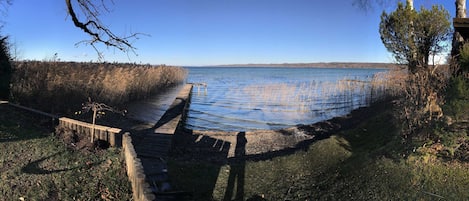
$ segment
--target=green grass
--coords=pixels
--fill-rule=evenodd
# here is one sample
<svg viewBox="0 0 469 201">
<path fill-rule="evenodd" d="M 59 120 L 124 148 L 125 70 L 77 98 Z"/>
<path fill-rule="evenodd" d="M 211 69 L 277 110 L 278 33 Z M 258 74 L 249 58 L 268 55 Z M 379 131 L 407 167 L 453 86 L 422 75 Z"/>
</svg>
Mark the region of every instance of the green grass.
<svg viewBox="0 0 469 201">
<path fill-rule="evenodd" d="M 439 160 L 436 156 L 413 153 L 407 153 L 403 143 L 398 135 L 398 128 L 393 121 L 390 112 L 385 112 L 377 115 L 353 129 L 339 133 L 328 138 L 314 143 L 305 151 L 298 151 L 291 155 L 275 157 L 270 160 L 258 161 L 250 161 L 233 165 L 219 165 L 201 162 L 174 161 L 170 162 L 170 172 L 175 184 L 182 189 L 194 192 L 195 200 L 348 200 L 441 200 L 465 200 L 469 198 L 469 165 L 455 161 L 447 162 Z M 236 179 L 230 182 L 230 175 Z"/>
<path fill-rule="evenodd" d="M 18 200 L 22 198 L 27 200 L 131 200 L 131 188 L 125 172 L 123 159 L 120 153 L 120 149 L 112 148 L 95 152 L 75 151 L 68 148 L 49 131 L 37 126 L 43 119 L 31 117 L 28 113 L 16 110 L 6 105 L 0 105 L 0 200 Z"/>
</svg>

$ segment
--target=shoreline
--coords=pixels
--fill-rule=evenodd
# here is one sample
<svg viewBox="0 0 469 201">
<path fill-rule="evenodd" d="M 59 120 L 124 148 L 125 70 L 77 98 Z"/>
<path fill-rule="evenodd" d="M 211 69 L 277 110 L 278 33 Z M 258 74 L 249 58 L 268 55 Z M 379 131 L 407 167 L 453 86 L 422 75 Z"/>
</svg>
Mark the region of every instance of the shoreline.
<svg viewBox="0 0 469 201">
<path fill-rule="evenodd" d="M 219 65 L 197 66 L 187 66 L 190 67 L 260 67 L 260 68 L 264 67 L 268 68 L 268 67 L 291 68 L 357 68 L 390 69 L 402 67 L 402 65 L 397 64 L 393 63 L 363 62 L 318 62 L 316 63 L 290 63 L 268 64 L 225 64 Z"/>
<path fill-rule="evenodd" d="M 172 157 L 177 160 L 186 161 L 205 161 L 213 163 L 220 163 L 225 164 L 234 161 L 243 160 L 241 161 L 250 160 L 256 161 L 269 159 L 277 156 L 286 155 L 299 150 L 307 149 L 309 145 L 319 140 L 325 139 L 342 131 L 350 129 L 356 126 L 378 112 L 385 110 L 389 103 L 384 102 L 365 107 L 357 108 L 346 115 L 311 124 L 303 125 L 299 125 L 283 129 L 275 130 L 258 130 L 242 132 L 224 131 L 215 131 L 191 130 L 183 127 L 176 131 L 173 149 L 171 152 Z M 246 141 L 244 145 L 244 154 L 242 157 L 236 156 L 236 150 L 238 146 L 239 136 L 241 132 L 244 136 Z"/>
</svg>

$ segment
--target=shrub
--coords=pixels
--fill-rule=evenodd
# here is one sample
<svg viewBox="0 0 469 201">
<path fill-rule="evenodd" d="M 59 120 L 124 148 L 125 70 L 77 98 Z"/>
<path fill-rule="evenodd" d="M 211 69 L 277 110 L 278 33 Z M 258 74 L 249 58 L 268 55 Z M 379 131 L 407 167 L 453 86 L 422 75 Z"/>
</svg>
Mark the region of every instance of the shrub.
<svg viewBox="0 0 469 201">
<path fill-rule="evenodd" d="M 404 86 L 402 98 L 401 96 L 397 102 L 397 114 L 403 123 L 403 128 L 402 133 L 404 137 L 421 137 L 414 135 L 418 135 L 422 129 L 430 126 L 439 121 L 439 115 L 433 118 L 435 109 L 439 108 L 439 112 L 442 112 L 440 107 L 445 103 L 444 92 L 450 78 L 450 68 L 446 66 L 442 66 L 431 69 L 422 70 L 417 73 L 409 75 Z"/>
<path fill-rule="evenodd" d="M 466 43 L 461 47 L 460 52 L 459 62 L 460 66 L 460 70 L 465 72 L 469 71 L 469 43 Z"/>
<path fill-rule="evenodd" d="M 12 70 L 11 68 L 9 50 L 8 46 L 7 37 L 1 37 L 0 35 L 0 99 L 8 99 L 10 92 L 10 82 Z"/>
<path fill-rule="evenodd" d="M 447 91 L 447 102 L 443 109 L 445 110 L 445 112 L 452 116 L 457 120 L 463 118 L 467 112 L 469 108 L 469 84 L 467 79 L 462 76 L 457 76 L 452 78 L 449 84 Z"/>
</svg>

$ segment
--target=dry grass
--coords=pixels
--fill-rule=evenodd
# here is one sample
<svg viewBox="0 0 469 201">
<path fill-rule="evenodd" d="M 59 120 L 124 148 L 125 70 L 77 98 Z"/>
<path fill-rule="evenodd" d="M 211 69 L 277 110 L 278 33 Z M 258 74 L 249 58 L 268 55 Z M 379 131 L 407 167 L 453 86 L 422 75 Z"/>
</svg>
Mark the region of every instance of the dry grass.
<svg viewBox="0 0 469 201">
<path fill-rule="evenodd" d="M 157 93 L 161 89 L 177 83 L 183 82 L 186 77 L 187 73 L 183 68 L 178 67 L 109 63 L 88 63 L 27 61 L 14 63 L 14 71 L 11 91 L 12 91 L 11 99 L 16 102 L 36 108 L 55 113 L 68 113 L 80 108 L 81 104 L 86 101 L 89 96 L 92 100 L 115 106 L 121 106 L 125 103 L 130 101 L 144 98 Z"/>
<path fill-rule="evenodd" d="M 371 82 L 371 86 L 370 97 L 371 102 L 375 102 L 392 97 L 396 97 L 400 95 L 404 92 L 406 83 L 408 76 L 407 71 L 402 69 L 392 69 L 392 70 L 375 74 Z"/>
</svg>

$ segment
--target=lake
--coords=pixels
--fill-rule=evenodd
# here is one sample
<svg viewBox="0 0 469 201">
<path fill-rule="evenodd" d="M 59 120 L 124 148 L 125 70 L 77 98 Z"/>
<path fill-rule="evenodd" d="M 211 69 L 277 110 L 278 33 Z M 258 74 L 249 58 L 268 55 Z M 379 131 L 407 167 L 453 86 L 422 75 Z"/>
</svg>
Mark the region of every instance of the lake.
<svg viewBox="0 0 469 201">
<path fill-rule="evenodd" d="M 359 107 L 366 106 L 370 103 L 370 81 L 376 73 L 387 71 L 384 69 L 354 68 L 332 68 L 250 67 L 186 67 L 189 71 L 187 82 L 196 83 L 207 83 L 207 91 L 201 88 L 194 87 L 186 125 L 189 129 L 206 130 L 241 131 L 261 129 L 279 129 L 301 124 L 309 124 L 344 115 Z"/>
</svg>

